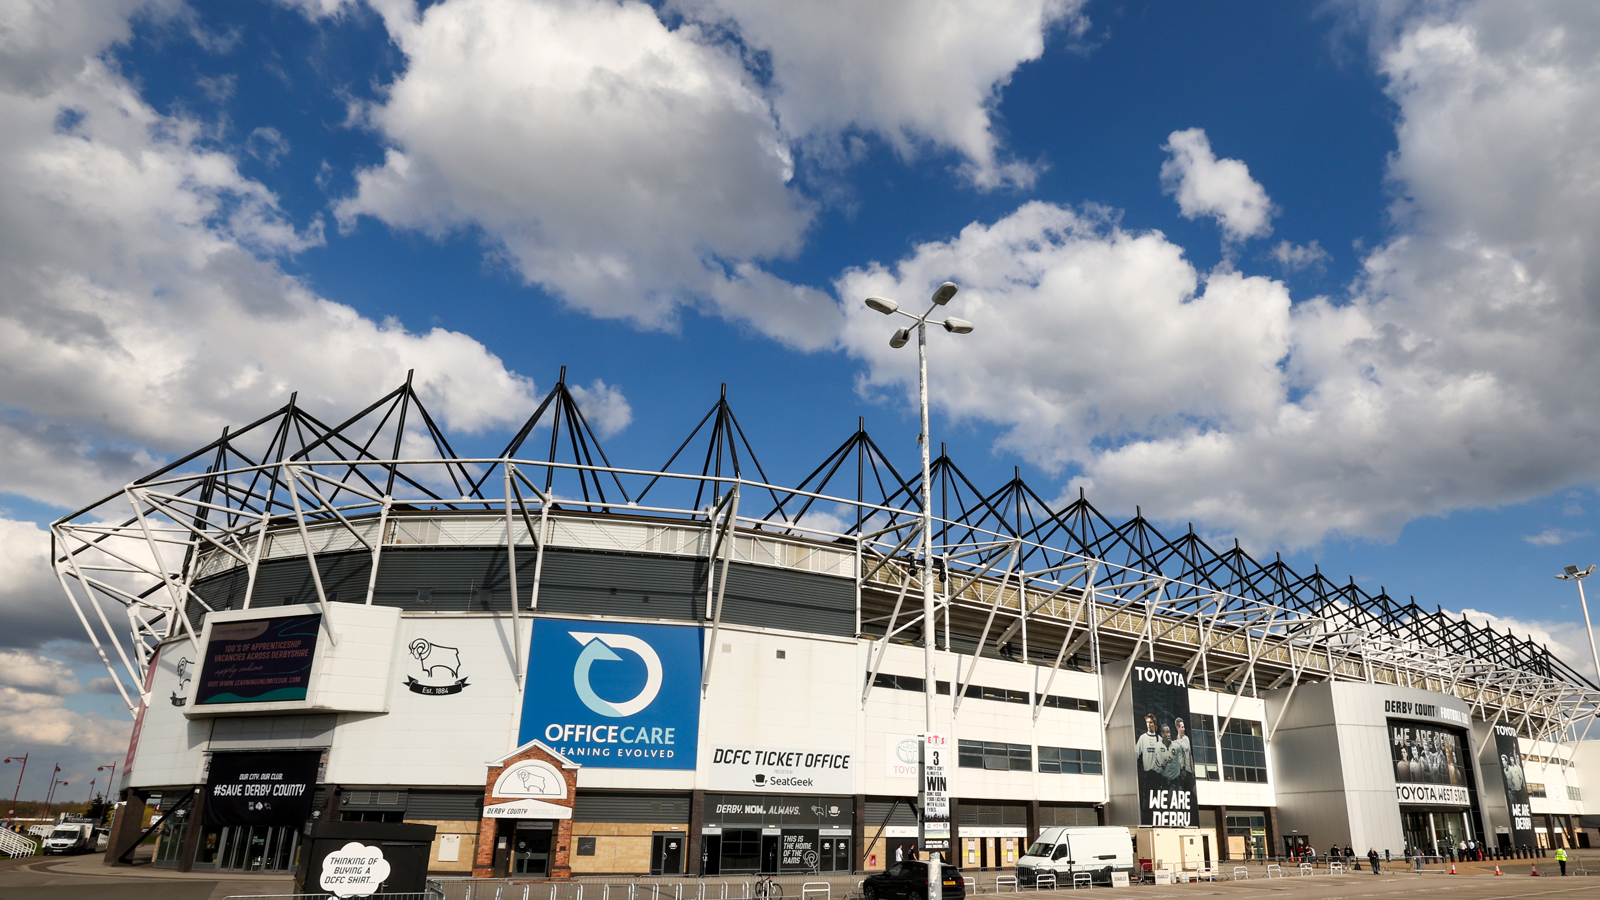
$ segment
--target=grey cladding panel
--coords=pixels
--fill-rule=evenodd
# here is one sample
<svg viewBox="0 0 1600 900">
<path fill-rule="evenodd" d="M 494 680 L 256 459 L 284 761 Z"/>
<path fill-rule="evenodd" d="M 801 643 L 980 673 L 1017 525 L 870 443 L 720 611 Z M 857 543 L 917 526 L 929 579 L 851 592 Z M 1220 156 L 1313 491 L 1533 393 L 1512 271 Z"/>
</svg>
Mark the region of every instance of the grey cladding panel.
<svg viewBox="0 0 1600 900">
<path fill-rule="evenodd" d="M 407 801 L 406 818 L 414 820 L 480 820 L 483 801 L 483 791 L 422 791 L 414 790 L 409 792 Z"/>
<path fill-rule="evenodd" d="M 864 821 L 866 828 L 870 831 L 882 825 L 903 826 L 918 824 L 917 815 L 909 800 L 896 801 L 869 799 L 865 805 Z"/>
<path fill-rule="evenodd" d="M 620 615 L 683 621 L 703 621 L 708 563 L 702 558 L 551 549 L 545 553 L 538 602 L 540 613 L 592 615 Z M 492 548 L 388 547 L 382 553 L 374 595 L 375 604 L 416 610 L 473 611 L 509 609 L 511 601 L 506 551 Z M 852 579 L 739 563 L 730 565 L 723 617 L 725 622 L 844 636 L 854 634 L 854 588 Z M 265 607 L 316 601 L 316 591 L 304 558 L 265 561 L 260 568 L 252 605 Z M 339 602 L 364 602 L 370 570 L 370 555 L 362 551 L 321 556 L 318 561 L 325 592 Z M 217 609 L 241 607 L 246 584 L 242 568 L 197 582 L 196 591 Z M 536 556 L 530 547 L 517 552 L 518 598 L 531 598 Z M 198 624 L 203 609 L 191 602 L 191 613 Z"/>
<path fill-rule="evenodd" d="M 652 823 L 665 824 L 688 823 L 690 798 L 688 794 L 646 793 L 607 793 L 580 791 L 577 796 L 573 817 L 575 822 L 605 823 Z"/>
<path fill-rule="evenodd" d="M 855 625 L 855 605 L 854 582 L 850 579 L 747 564 L 732 564 L 729 573 L 723 620 L 740 624 L 796 630 L 839 636 L 853 636 Z"/>
</svg>

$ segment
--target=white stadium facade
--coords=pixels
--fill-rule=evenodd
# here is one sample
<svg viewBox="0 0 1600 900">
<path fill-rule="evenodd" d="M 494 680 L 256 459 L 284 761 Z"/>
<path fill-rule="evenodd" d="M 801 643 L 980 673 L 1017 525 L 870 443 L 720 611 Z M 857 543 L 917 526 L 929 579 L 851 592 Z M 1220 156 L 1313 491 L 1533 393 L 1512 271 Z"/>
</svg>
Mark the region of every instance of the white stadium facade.
<svg viewBox="0 0 1600 900">
<path fill-rule="evenodd" d="M 1189 824 L 1209 829 L 1217 860 L 1284 856 L 1297 844 L 1417 853 L 1472 839 L 1503 851 L 1591 845 L 1600 833 L 1600 740 L 1583 740 L 1600 707 L 1596 686 L 1541 645 L 1466 620 L 1185 535 L 1163 535 L 1141 516 L 1112 522 L 1082 498 L 1056 509 L 1020 480 L 982 490 L 941 453 L 932 467 L 932 561 L 921 558 L 920 478 L 902 476 L 861 426 L 799 484 L 770 484 L 724 396 L 661 468 L 618 467 L 606 457 L 563 379 L 496 457 L 459 457 L 408 382 L 340 425 L 321 422 L 293 402 L 53 525 L 55 573 L 136 718 L 108 860 L 125 855 L 157 816 L 156 864 L 183 869 L 287 871 L 316 822 L 432 825 L 427 870 L 461 876 L 875 871 L 916 844 L 917 750 L 925 706 L 924 641 L 935 645 L 937 728 L 953 744 L 951 853 L 963 868 L 1007 868 L 1041 829 L 1055 825 Z M 1143 779 L 1159 765 L 1193 778 L 1192 802 L 1152 814 Z M 935 617 L 923 620 L 924 578 L 934 579 Z M 1155 678 L 1165 684 L 1161 711 L 1139 686 Z"/>
</svg>

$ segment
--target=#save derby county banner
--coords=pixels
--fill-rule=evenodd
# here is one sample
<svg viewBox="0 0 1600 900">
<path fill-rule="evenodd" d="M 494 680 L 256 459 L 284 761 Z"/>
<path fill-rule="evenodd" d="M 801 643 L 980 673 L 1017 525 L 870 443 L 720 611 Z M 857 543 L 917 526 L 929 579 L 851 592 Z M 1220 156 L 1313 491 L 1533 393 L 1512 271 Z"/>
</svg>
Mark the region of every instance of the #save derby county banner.
<svg viewBox="0 0 1600 900">
<path fill-rule="evenodd" d="M 210 826 L 299 826 L 309 818 L 321 754 L 317 751 L 254 752 L 218 752 L 211 756 L 204 800 L 204 820 Z"/>
<path fill-rule="evenodd" d="M 307 693 L 321 619 L 320 614 L 215 623 L 212 627 L 194 699 L 195 705 L 305 700 Z"/>
<path fill-rule="evenodd" d="M 518 743 L 539 739 L 573 761 L 592 767 L 695 769 L 697 759 L 702 641 L 702 630 L 696 627 L 539 619 L 534 623 L 529 658 L 529 688 L 525 691 Z"/>
<path fill-rule="evenodd" d="M 1512 843 L 1514 847 L 1534 847 L 1536 840 L 1527 785 L 1521 760 L 1519 736 L 1514 727 L 1497 723 L 1494 727 L 1496 749 L 1500 764 L 1506 798 L 1511 821 Z"/>
<path fill-rule="evenodd" d="M 1188 673 L 1182 668 L 1152 662 L 1131 662 L 1132 703 L 1141 825 L 1152 827 L 1192 827 L 1196 825 L 1196 784 L 1191 737 L 1189 729 Z"/>
</svg>

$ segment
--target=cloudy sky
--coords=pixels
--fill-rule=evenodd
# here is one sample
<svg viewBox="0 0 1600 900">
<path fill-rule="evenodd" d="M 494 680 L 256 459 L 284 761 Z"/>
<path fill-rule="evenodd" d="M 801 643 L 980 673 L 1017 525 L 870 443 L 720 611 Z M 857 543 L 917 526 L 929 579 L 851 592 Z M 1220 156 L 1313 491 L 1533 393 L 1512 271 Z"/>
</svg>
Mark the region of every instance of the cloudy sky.
<svg viewBox="0 0 1600 900">
<path fill-rule="evenodd" d="M 464 446 L 498 447 L 567 364 L 619 464 L 658 466 L 714 399 L 721 382 L 771 475 L 798 480 L 865 418 L 878 441 L 915 467 L 914 354 L 887 347 L 891 324 L 860 306 L 868 293 L 917 304 L 944 279 L 962 285 L 951 311 L 977 324 L 971 336 L 933 338 L 935 434 L 979 484 L 999 485 L 1016 465 L 1044 497 L 1087 495 L 1099 506 L 1229 542 L 1532 635 L 1588 670 L 1575 595 L 1550 577 L 1563 563 L 1599 561 L 1600 397 L 1600 201 L 1600 7 L 1589 0 L 1158 3 L 1087 0 L 816 0 L 802 17 L 778 0 L 511 0 L 239 2 L 2 0 L 0 7 L 0 490 L 0 751 L 60 757 L 78 787 L 120 754 L 128 727 L 48 570 L 45 524 L 299 393 L 301 403 L 332 418 L 355 411 L 415 370 L 422 396 Z M 24 794 L 43 794 L 50 765 L 31 766 Z"/>
</svg>

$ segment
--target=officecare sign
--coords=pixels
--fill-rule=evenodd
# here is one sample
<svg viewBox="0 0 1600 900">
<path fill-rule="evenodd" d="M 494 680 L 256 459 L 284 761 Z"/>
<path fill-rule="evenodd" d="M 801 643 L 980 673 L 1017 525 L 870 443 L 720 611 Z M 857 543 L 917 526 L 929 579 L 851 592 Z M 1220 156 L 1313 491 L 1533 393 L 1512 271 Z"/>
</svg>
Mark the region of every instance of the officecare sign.
<svg viewBox="0 0 1600 900">
<path fill-rule="evenodd" d="M 539 618 L 533 629 L 528 670 L 531 677 L 524 698 L 519 741 L 540 740 L 571 760 L 591 767 L 695 769 L 697 757 L 702 641 L 700 628 L 681 626 L 586 622 Z"/>
</svg>

